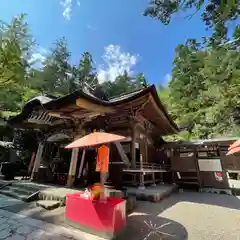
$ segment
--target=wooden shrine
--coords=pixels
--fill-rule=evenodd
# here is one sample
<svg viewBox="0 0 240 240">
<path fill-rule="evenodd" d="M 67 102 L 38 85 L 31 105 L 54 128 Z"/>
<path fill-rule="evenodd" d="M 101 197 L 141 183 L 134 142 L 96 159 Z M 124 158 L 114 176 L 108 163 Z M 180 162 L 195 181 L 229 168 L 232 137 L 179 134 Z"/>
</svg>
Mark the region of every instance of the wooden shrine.
<svg viewBox="0 0 240 240">
<path fill-rule="evenodd" d="M 55 98 L 47 96 L 43 96 L 37 97 L 27 102 L 20 114 L 10 119 L 8 122 L 13 128 L 28 128 L 35 129 L 38 133 L 38 138 L 39 146 L 36 155 L 31 178 L 40 181 L 46 181 L 69 186 L 78 184 L 89 183 L 95 179 L 93 172 L 94 160 L 95 153 L 93 149 L 88 149 L 85 156 L 87 160 L 85 166 L 80 168 L 81 157 L 82 153 L 82 149 L 75 149 L 71 151 L 64 150 L 65 145 L 75 139 L 85 135 L 94 130 L 118 134 L 127 137 L 126 141 L 110 145 L 110 168 L 109 181 L 120 187 L 123 184 L 131 184 L 144 186 L 146 184 L 155 184 L 156 181 L 162 181 L 163 174 L 168 173 L 170 168 L 169 160 L 161 147 L 164 142 L 161 137 L 177 133 L 179 131 L 177 126 L 168 115 L 157 94 L 156 87 L 153 85 L 143 89 L 107 100 L 103 100 L 98 98 L 88 91 L 77 91 L 60 98 Z M 61 170 L 57 166 L 61 166 Z"/>
</svg>

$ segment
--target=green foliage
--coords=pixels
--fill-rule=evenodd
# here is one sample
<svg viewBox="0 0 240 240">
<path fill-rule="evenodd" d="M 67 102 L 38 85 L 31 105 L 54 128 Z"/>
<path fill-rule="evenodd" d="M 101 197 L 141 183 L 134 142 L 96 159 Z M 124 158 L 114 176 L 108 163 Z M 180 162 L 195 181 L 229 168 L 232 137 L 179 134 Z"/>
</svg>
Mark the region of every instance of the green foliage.
<svg viewBox="0 0 240 240">
<path fill-rule="evenodd" d="M 43 69 L 39 70 L 33 69 L 30 74 L 28 81 L 28 87 L 36 89 L 43 94 L 64 94 L 69 94 L 71 87 L 70 75 L 71 77 L 71 67 L 69 63 L 69 59 L 71 55 L 68 49 L 66 39 L 62 38 L 55 42 L 53 47 L 50 53 L 46 58 L 45 62 L 43 64 Z"/>
<path fill-rule="evenodd" d="M 97 74 L 96 70 L 93 65 L 93 62 L 91 54 L 87 52 L 82 53 L 82 57 L 79 62 L 79 65 L 77 66 L 73 66 L 72 69 L 73 89 L 71 90 L 82 89 L 85 85 L 83 84 L 87 83 L 91 88 L 95 88 L 98 83 Z"/>
<path fill-rule="evenodd" d="M 179 12 L 193 11 L 193 13 L 188 16 L 189 20 L 195 14 L 199 11 L 202 11 L 201 17 L 203 22 L 209 27 L 218 26 L 219 23 L 226 23 L 230 21 L 238 19 L 240 15 L 240 8 L 238 0 L 229 0 L 225 1 L 219 0 L 206 0 L 208 1 L 200 0 L 158 0 L 151 0 L 149 5 L 144 13 L 145 16 L 149 16 L 155 18 L 159 20 L 165 24 L 169 24 L 173 16 Z"/>
<path fill-rule="evenodd" d="M 22 14 L 12 19 L 14 20 L 9 24 L 2 22 L 0 30 L 0 109 L 7 111 L 16 111 L 20 109 L 22 104 L 23 99 L 22 99 L 24 90 L 21 88 L 24 86 L 27 75 L 27 72 L 30 66 L 27 61 L 31 53 L 32 47 L 34 43 L 32 39 L 31 35 L 28 30 L 28 26 L 25 20 L 25 16 L 26 15 Z"/>
<path fill-rule="evenodd" d="M 189 39 L 185 44 L 181 44 L 176 47 L 176 55 L 173 63 L 172 78 L 167 87 L 159 86 L 159 95 L 173 119 L 183 130 L 180 134 L 168 138 L 168 140 L 217 137 L 222 136 L 239 136 L 240 132 L 240 61 L 239 48 L 240 26 L 236 27 L 230 44 L 221 44 L 229 41 L 225 24 L 225 20 L 230 19 L 228 14 L 217 23 L 213 11 L 204 21 L 214 25 L 212 36 L 199 43 L 194 39 Z M 77 65 L 71 65 L 69 61 L 71 54 L 68 48 L 66 40 L 63 38 L 56 41 L 46 58 L 41 69 L 35 69 L 28 63 L 34 44 L 25 19 L 25 15 L 19 15 L 10 24 L 2 23 L 0 30 L 0 105 L 2 117 L 6 113 L 16 113 L 20 111 L 24 103 L 37 95 L 46 94 L 61 96 L 85 87 L 98 97 L 107 100 L 108 98 L 132 92 L 148 86 L 147 81 L 143 73 L 138 73 L 135 77 L 129 76 L 127 70 L 113 81 L 109 81 L 99 84 L 95 67 L 90 53 L 84 51 Z M 162 12 L 163 16 L 157 15 L 162 21 L 169 22 L 171 14 L 178 11 L 178 3 L 170 0 L 166 9 L 162 4 L 155 14 Z M 194 6 L 198 9 L 203 3 L 199 1 L 183 1 L 183 7 L 188 8 Z"/>
<path fill-rule="evenodd" d="M 102 84 L 102 86 L 105 90 L 108 96 L 111 97 L 117 96 L 135 91 L 147 86 L 147 82 L 143 74 L 144 73 L 141 73 L 137 74 L 135 78 L 131 77 L 125 70 L 124 74 L 116 77 L 115 81 L 111 82 L 112 81 L 107 81 Z"/>
<path fill-rule="evenodd" d="M 240 115 L 239 107 L 240 101 L 240 56 L 239 51 L 235 45 L 216 47 L 209 49 L 204 48 L 193 40 L 188 40 L 186 44 L 177 46 L 176 51 L 176 55 L 172 72 L 172 79 L 167 88 L 160 90 L 160 97 L 162 97 L 174 119 L 180 126 L 187 126 L 190 136 L 183 134 L 179 138 L 208 138 L 224 136 L 235 136 L 239 134 L 239 124 L 236 120 Z"/>
</svg>

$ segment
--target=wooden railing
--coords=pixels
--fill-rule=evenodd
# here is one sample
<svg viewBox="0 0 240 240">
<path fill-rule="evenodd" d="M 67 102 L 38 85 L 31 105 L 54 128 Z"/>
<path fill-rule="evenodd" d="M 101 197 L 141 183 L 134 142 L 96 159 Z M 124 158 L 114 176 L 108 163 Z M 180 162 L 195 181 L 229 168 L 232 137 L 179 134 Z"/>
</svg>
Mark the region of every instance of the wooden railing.
<svg viewBox="0 0 240 240">
<path fill-rule="evenodd" d="M 170 169 L 170 165 L 164 165 L 156 163 L 145 163 L 139 164 L 141 163 L 136 163 L 136 168 L 138 169 L 142 169 L 140 168 L 145 169 L 150 169 L 165 170 Z"/>
</svg>

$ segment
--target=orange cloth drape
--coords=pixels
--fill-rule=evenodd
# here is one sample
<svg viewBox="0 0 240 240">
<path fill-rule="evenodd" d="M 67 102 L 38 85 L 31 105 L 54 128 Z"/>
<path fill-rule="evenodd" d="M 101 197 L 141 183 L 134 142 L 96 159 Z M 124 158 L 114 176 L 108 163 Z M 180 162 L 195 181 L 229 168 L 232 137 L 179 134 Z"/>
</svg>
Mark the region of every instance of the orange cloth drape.
<svg viewBox="0 0 240 240">
<path fill-rule="evenodd" d="M 108 172 L 109 158 L 109 147 L 105 146 L 107 145 L 102 145 L 102 146 L 98 148 L 97 153 L 96 170 L 96 171 L 100 171 L 100 172 L 104 173 Z"/>
</svg>

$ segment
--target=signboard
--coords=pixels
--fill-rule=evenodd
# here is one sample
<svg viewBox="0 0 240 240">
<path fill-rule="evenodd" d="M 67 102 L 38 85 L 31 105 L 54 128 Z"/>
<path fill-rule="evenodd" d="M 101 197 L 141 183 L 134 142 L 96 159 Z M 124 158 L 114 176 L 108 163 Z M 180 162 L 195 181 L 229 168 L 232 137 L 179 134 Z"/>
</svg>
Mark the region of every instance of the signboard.
<svg viewBox="0 0 240 240">
<path fill-rule="evenodd" d="M 198 159 L 199 170 L 201 171 L 208 172 L 222 172 L 222 168 L 220 159 Z"/>
</svg>

